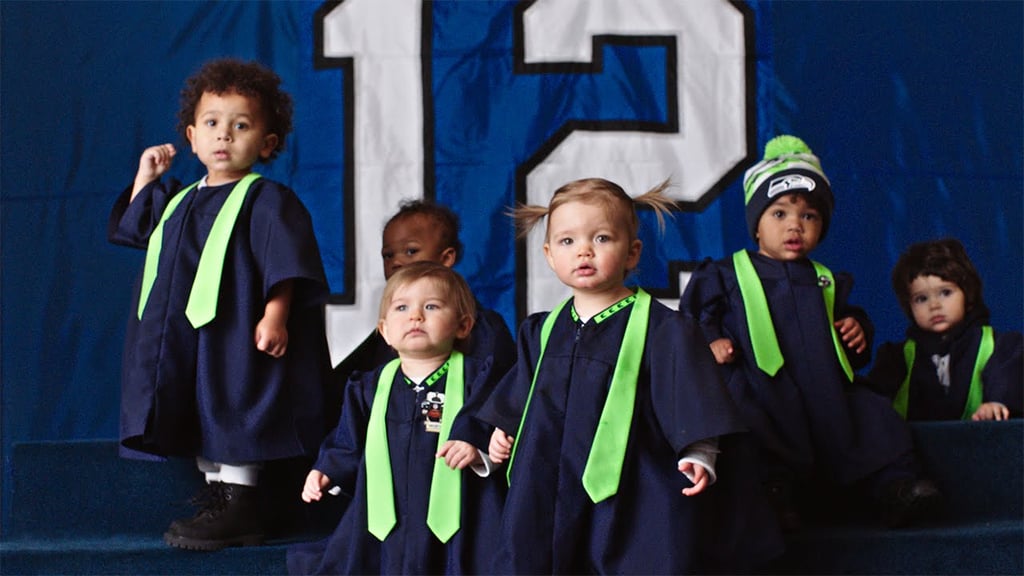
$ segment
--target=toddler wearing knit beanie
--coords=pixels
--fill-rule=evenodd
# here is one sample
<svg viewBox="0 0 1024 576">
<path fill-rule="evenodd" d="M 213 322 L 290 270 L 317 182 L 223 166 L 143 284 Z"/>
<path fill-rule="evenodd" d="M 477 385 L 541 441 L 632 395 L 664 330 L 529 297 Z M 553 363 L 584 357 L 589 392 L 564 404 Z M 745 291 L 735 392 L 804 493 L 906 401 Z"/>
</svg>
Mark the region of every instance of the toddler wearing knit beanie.
<svg viewBox="0 0 1024 576">
<path fill-rule="evenodd" d="M 764 158 L 746 172 L 744 180 L 746 223 L 757 250 L 741 250 L 719 261 L 705 260 L 692 275 L 680 302 L 680 311 L 698 321 L 744 420 L 758 444 L 762 485 L 775 506 L 783 529 L 798 529 L 804 510 L 822 509 L 809 495 L 831 495 L 836 491 L 866 486 L 884 521 L 894 527 L 913 523 L 934 515 L 942 498 L 933 483 L 920 477 L 909 430 L 885 399 L 867 389 L 854 371 L 865 367 L 870 360 L 873 327 L 865 311 L 849 303 L 854 279 L 847 273 L 835 273 L 809 257 L 827 233 L 834 206 L 832 186 L 816 156 L 802 139 L 784 134 L 766 143 Z"/>
</svg>

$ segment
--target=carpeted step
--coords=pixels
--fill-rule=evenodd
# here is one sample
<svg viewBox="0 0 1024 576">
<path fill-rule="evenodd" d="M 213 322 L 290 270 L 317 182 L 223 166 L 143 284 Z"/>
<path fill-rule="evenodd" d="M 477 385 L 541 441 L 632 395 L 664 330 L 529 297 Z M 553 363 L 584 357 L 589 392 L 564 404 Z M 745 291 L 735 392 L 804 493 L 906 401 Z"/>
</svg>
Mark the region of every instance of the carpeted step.
<svg viewBox="0 0 1024 576">
<path fill-rule="evenodd" d="M 0 543 L 0 572 L 5 574 L 282 574 L 286 544 L 304 529 L 319 536 L 335 525 L 341 507 L 303 506 L 297 496 L 307 465 L 293 462 L 271 467 L 265 477 L 270 488 L 269 504 L 280 506 L 273 526 L 280 531 L 269 545 L 207 553 L 170 549 L 160 538 L 170 521 L 192 513 L 187 502 L 202 481 L 191 461 L 150 462 L 118 458 L 117 442 L 104 440 L 55 443 L 25 443 L 12 446 L 13 488 L 10 519 Z M 890 531 L 875 524 L 854 523 L 807 530 L 788 537 L 788 552 L 772 572 L 794 574 L 1024 574 L 1024 420 L 999 423 L 969 423 L 951 422 L 914 424 L 912 428 L 921 461 L 947 497 L 947 516 L 934 525 Z"/>
<path fill-rule="evenodd" d="M 1024 573 L 1024 530 L 1021 519 L 1013 520 L 997 520 L 896 530 L 886 530 L 875 527 L 853 526 L 823 528 L 793 535 L 787 538 L 787 555 L 772 571 L 781 574 L 935 575 L 1004 575 Z"/>
<path fill-rule="evenodd" d="M 191 516 L 195 511 L 189 501 L 204 483 L 192 460 L 180 459 L 160 461 L 119 458 L 117 442 L 108 440 L 93 441 L 15 443 L 12 447 L 13 484 L 10 523 L 3 532 L 5 539 L 34 538 L 101 538 L 120 535 L 160 536 L 174 519 Z M 274 535 L 283 537 L 308 531 L 321 532 L 337 523 L 339 502 L 315 507 L 304 505 L 299 497 L 309 462 L 294 460 L 269 463 L 263 473 L 263 501 Z"/>
<path fill-rule="evenodd" d="M 1020 574 L 1024 568 L 1021 523 L 1005 520 L 977 524 L 894 531 L 857 527 L 837 528 L 795 535 L 789 539 L 789 554 L 771 572 L 780 574 L 822 574 L 991 575 Z M 0 543 L 0 572 L 6 575 L 93 575 L 97 574 L 112 575 L 220 575 L 284 574 L 286 542 L 273 542 L 261 547 L 232 548 L 210 553 L 185 551 L 169 548 L 160 539 L 131 536 L 115 536 L 101 539 L 21 540 Z"/>
<path fill-rule="evenodd" d="M 193 513 L 188 501 L 202 481 L 194 465 L 182 460 L 171 460 L 166 462 L 131 460 L 118 458 L 118 444 L 114 440 L 89 441 L 15 443 L 12 447 L 13 484 L 10 521 L 4 532 L 7 538 L 79 538 L 102 537 L 120 534 L 162 534 L 172 520 Z"/>
<path fill-rule="evenodd" d="M 119 458 L 117 441 L 91 441 L 19 443 L 12 446 L 13 484 L 10 521 L 0 542 L 0 575 L 41 574 L 198 574 L 284 574 L 285 549 L 289 542 L 321 537 L 336 524 L 342 509 L 342 499 L 332 499 L 327 505 L 305 506 L 298 497 L 308 464 L 300 462 L 274 462 L 262 474 L 268 489 L 264 497 L 271 520 L 268 529 L 272 538 L 266 546 L 227 549 L 216 552 L 195 552 L 172 548 L 163 542 L 162 534 L 173 519 L 190 516 L 194 511 L 189 501 L 204 480 L 191 461 L 176 458 L 164 461 Z"/>
<path fill-rule="evenodd" d="M 933 479 L 943 492 L 945 508 L 943 517 L 930 524 L 906 529 L 886 529 L 877 522 L 870 506 L 862 502 L 853 504 L 853 519 L 839 525 L 829 523 L 807 526 L 804 531 L 787 536 L 787 553 L 773 572 L 791 574 L 1024 574 L 1024 419 L 1007 422 L 940 422 L 914 423 L 911 427 L 917 453 L 926 474 Z"/>
<path fill-rule="evenodd" d="M 196 575 L 279 575 L 286 573 L 285 558 L 286 543 L 279 542 L 257 547 L 229 548 L 215 552 L 193 552 L 168 547 L 159 537 L 113 536 L 104 538 L 84 539 L 22 539 L 0 543 L 0 573 L 7 575 Z"/>
<path fill-rule="evenodd" d="M 984 521 L 990 519 L 1009 519 L 1024 523 L 1024 420 L 1016 419 L 1003 422 L 914 422 L 911 427 L 916 451 L 926 473 L 935 480 L 946 497 L 948 519 L 952 522 L 967 521 Z"/>
</svg>

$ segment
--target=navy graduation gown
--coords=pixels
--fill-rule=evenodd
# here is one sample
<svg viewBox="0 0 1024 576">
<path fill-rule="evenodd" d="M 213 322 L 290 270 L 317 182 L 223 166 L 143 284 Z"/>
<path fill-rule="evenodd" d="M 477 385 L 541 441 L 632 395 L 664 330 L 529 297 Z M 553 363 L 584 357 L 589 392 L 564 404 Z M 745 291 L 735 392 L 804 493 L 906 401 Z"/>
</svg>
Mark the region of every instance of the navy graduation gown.
<svg viewBox="0 0 1024 576">
<path fill-rule="evenodd" d="M 910 432 L 886 400 L 858 382 L 850 384 L 837 359 L 822 292 L 813 264 L 807 259 L 789 262 L 779 261 L 751 252 L 751 259 L 764 288 L 766 298 L 785 364 L 773 378 L 756 366 L 743 302 L 731 256 L 718 261 L 705 260 L 692 275 L 680 300 L 680 311 L 699 322 L 708 343 L 723 337 L 732 340 L 738 358 L 732 363 L 719 366 L 731 395 L 760 446 L 764 464 L 782 464 L 803 477 L 819 469 L 841 484 L 848 484 L 883 468 L 911 451 Z M 852 316 L 862 325 L 869 344 L 862 355 L 847 349 L 847 355 L 855 371 L 869 362 L 873 327 L 864 311 L 847 303 L 853 282 L 848 274 L 838 272 L 835 276 L 835 320 Z"/>
<path fill-rule="evenodd" d="M 627 307 L 598 323 L 576 324 L 569 306 L 564 307 L 553 327 L 515 451 L 494 572 L 518 574 L 599 573 L 681 574 L 712 570 L 743 571 L 779 553 L 781 546 L 775 521 L 759 499 L 758 485 L 745 481 L 753 477 L 748 458 L 746 469 L 734 460 L 731 437 L 720 438 L 719 482 L 693 498 L 679 492 L 692 484 L 676 468 L 684 448 L 696 441 L 738 432 L 742 429 L 728 395 L 722 386 L 710 354 L 694 324 L 654 300 L 651 311 L 637 389 L 635 406 L 618 493 L 595 505 L 584 490 L 581 479 L 612 376 L 631 307 Z M 518 361 L 476 416 L 516 436 L 538 357 L 541 329 L 546 313 L 529 316 L 520 327 Z M 745 469 L 746 477 L 733 473 Z"/>
<path fill-rule="evenodd" d="M 367 427 L 381 368 L 360 374 L 348 382 L 339 426 L 324 440 L 315 468 L 325 474 L 352 499 L 334 532 L 327 539 L 291 546 L 288 551 L 288 571 L 292 574 L 446 574 L 487 573 L 487 563 L 496 541 L 504 489 L 498 476 L 480 477 L 470 469 L 463 470 L 461 528 L 447 543 L 440 543 L 426 524 L 431 479 L 439 434 L 426 431 L 420 406 L 424 393 L 417 394 L 399 369 L 390 393 L 386 416 L 387 431 L 395 493 L 397 523 L 382 543 L 368 532 L 364 451 Z M 487 393 L 493 382 L 489 363 L 465 356 L 465 401 L 471 401 L 476 394 Z M 464 417 L 464 410 L 453 424 L 450 438 L 466 439 L 485 450 L 492 430 L 475 420 Z M 447 374 L 425 390 L 443 392 L 448 381 Z"/>
<path fill-rule="evenodd" d="M 962 323 L 943 335 L 925 332 L 912 322 L 906 332 L 907 338 L 915 340 L 917 348 L 911 374 L 907 413 L 907 421 L 932 420 L 959 420 L 964 412 L 982 334 L 982 326 L 988 324 L 989 317 L 987 308 L 979 303 L 974 312 L 968 314 Z M 1024 410 L 1024 338 L 1020 332 L 994 332 L 994 351 L 982 371 L 983 402 L 1000 402 L 1010 410 L 1011 417 L 1021 417 Z M 905 342 L 886 342 L 879 347 L 876 360 L 867 376 L 870 387 L 892 400 L 908 374 L 903 350 Z M 950 354 L 950 384 L 947 391 L 940 383 L 931 354 Z"/>
<path fill-rule="evenodd" d="M 321 310 L 328 290 L 309 213 L 290 189 L 263 177 L 250 187 L 232 232 L 224 262 L 216 319 L 196 330 L 183 315 L 200 255 L 211 227 L 234 183 L 191 190 L 165 223 L 158 272 L 141 322 L 137 315 L 139 284 L 137 280 L 127 326 L 122 368 L 121 442 L 126 448 L 164 456 L 203 456 L 216 462 L 243 463 L 314 454 L 325 429 L 322 418 L 322 386 L 329 365 Z M 182 187 L 157 181 L 146 186 L 130 204 L 130 189 L 120 196 L 112 209 L 107 235 L 113 243 L 144 249 L 167 204 Z M 256 349 L 253 335 L 272 287 L 287 279 L 295 282 L 288 324 L 289 343 L 285 356 L 276 359 Z"/>
</svg>

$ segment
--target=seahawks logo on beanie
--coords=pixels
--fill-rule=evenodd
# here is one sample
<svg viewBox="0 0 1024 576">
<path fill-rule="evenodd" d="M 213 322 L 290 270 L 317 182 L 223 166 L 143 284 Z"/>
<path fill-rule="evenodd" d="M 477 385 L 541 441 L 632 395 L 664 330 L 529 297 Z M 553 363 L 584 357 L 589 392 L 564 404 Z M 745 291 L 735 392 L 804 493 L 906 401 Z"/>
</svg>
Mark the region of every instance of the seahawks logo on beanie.
<svg viewBox="0 0 1024 576">
<path fill-rule="evenodd" d="M 825 237 L 832 214 L 834 199 L 829 181 L 822 170 L 819 159 L 801 139 L 791 135 L 780 135 L 766 143 L 763 160 L 746 171 L 744 178 L 744 187 L 747 225 L 751 237 L 756 239 L 757 228 L 761 215 L 776 198 L 791 193 L 799 193 L 815 197 L 823 208 L 821 216 L 823 222 L 821 238 Z"/>
</svg>

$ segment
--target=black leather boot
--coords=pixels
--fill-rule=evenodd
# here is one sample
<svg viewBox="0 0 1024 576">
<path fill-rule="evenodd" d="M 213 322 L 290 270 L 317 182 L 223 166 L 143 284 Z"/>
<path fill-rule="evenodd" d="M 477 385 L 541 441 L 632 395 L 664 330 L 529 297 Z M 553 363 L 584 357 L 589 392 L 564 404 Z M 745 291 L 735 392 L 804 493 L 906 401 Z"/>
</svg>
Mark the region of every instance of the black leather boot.
<svg viewBox="0 0 1024 576">
<path fill-rule="evenodd" d="M 890 528 L 899 528 L 937 519 L 941 514 L 943 506 L 943 499 L 940 491 L 934 483 L 926 479 L 900 479 L 889 483 L 883 489 L 881 500 L 883 519 Z"/>
<path fill-rule="evenodd" d="M 209 484 L 195 500 L 201 507 L 193 518 L 174 521 L 164 535 L 165 542 L 171 546 L 190 550 L 213 551 L 232 546 L 254 546 L 262 544 L 265 537 L 258 488 L 249 486 L 216 482 Z"/>
</svg>

